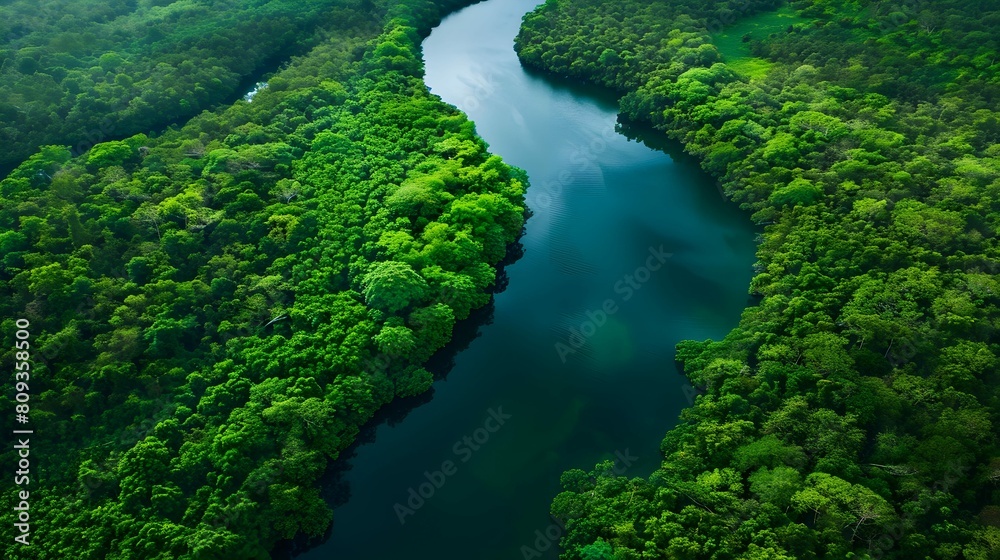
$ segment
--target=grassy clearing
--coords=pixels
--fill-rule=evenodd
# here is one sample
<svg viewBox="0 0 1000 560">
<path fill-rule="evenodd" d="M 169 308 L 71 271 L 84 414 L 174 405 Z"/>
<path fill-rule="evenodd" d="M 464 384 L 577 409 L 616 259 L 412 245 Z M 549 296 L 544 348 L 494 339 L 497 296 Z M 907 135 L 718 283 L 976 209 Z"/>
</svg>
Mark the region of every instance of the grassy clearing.
<svg viewBox="0 0 1000 560">
<path fill-rule="evenodd" d="M 763 77 L 772 66 L 771 62 L 751 55 L 749 41 L 744 42 L 743 38 L 748 35 L 754 39 L 764 39 L 771 34 L 784 31 L 788 26 L 806 21 L 797 15 L 796 10 L 786 5 L 777 10 L 752 16 L 744 19 L 718 33 L 713 34 L 713 42 L 722 55 L 725 62 L 734 70 L 755 79 Z"/>
</svg>

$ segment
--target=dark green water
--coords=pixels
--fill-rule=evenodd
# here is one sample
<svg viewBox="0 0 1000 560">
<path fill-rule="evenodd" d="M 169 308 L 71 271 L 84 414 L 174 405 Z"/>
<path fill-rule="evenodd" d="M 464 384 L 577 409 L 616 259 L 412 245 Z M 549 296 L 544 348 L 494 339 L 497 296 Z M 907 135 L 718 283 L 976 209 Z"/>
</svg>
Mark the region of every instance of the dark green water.
<svg viewBox="0 0 1000 560">
<path fill-rule="evenodd" d="M 690 397 L 673 361 L 674 345 L 682 339 L 721 338 L 736 322 L 747 301 L 756 236 L 747 216 L 722 199 L 713 183 L 691 161 L 656 150 L 615 132 L 615 100 L 602 93 L 556 83 L 522 69 L 511 47 L 523 14 L 533 8 L 536 0 L 490 0 L 449 16 L 425 41 L 426 81 L 433 93 L 465 110 L 495 154 L 528 171 L 532 184 L 527 198 L 534 213 L 521 240 L 525 254 L 506 269 L 509 286 L 495 297 L 491 323 L 478 327 L 479 336 L 457 355 L 446 379 L 436 382 L 431 400 L 411 410 L 402 421 L 384 423 L 373 430 L 374 441 L 357 447 L 334 485 L 339 500 L 331 536 L 298 559 L 522 559 L 524 546 L 547 545 L 537 536 L 553 523 L 547 512 L 561 473 L 568 468 L 591 469 L 598 461 L 622 456 L 618 464 L 626 476 L 646 476 L 659 465 L 659 443 Z M 560 357 L 558 342 L 574 351 Z M 541 556 L 556 558 L 555 546 Z M 423 483 L 424 499 L 413 498 Z M 490 415 L 506 415 L 502 425 Z"/>
</svg>

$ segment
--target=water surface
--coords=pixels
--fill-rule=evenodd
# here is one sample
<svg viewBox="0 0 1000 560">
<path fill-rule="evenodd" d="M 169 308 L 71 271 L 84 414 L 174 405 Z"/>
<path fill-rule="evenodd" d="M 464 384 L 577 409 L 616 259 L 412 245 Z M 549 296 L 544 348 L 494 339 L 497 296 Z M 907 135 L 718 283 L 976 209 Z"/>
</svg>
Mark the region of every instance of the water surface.
<svg viewBox="0 0 1000 560">
<path fill-rule="evenodd" d="M 720 338 L 733 327 L 746 303 L 756 236 L 747 216 L 721 197 L 715 185 L 689 159 L 655 150 L 616 132 L 616 100 L 600 90 L 568 86 L 522 69 L 512 48 L 522 15 L 535 7 L 535 0 L 489 0 L 451 15 L 425 40 L 426 82 L 434 94 L 466 111 L 493 152 L 530 174 L 528 202 L 534 213 L 522 238 L 524 255 L 506 269 L 509 286 L 496 296 L 489 322 L 457 357 L 446 379 L 436 382 L 430 401 L 410 411 L 402 422 L 375 427 L 374 442 L 356 447 L 338 486 L 347 502 L 336 508 L 333 533 L 300 559 L 448 559 L 513 560 L 525 557 L 525 548 L 546 548 L 550 500 L 559 490 L 559 475 L 568 468 L 591 469 L 600 460 L 613 459 L 626 476 L 647 476 L 660 464 L 659 443 L 689 400 L 673 360 L 675 343 L 683 339 Z M 556 558 L 555 546 L 539 552 L 543 558 Z"/>
</svg>

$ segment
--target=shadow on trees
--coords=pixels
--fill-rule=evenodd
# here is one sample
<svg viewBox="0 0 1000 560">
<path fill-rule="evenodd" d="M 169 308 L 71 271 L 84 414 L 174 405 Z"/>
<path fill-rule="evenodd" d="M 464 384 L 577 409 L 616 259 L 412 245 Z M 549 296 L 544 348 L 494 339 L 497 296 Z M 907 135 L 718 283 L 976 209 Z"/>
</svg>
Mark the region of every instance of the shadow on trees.
<svg viewBox="0 0 1000 560">
<path fill-rule="evenodd" d="M 354 442 L 340 453 L 338 459 L 329 464 L 325 473 L 320 479 L 321 495 L 330 507 L 335 509 L 347 503 L 351 497 L 351 488 L 346 478 L 361 446 L 375 443 L 378 428 L 384 424 L 394 426 L 403 422 L 410 413 L 433 399 L 435 389 L 433 386 L 429 391 L 413 397 L 395 400 L 379 409 L 371 420 L 363 426 Z M 506 268 L 519 260 L 524 255 L 524 248 L 519 239 L 508 247 L 504 259 L 498 264 L 496 278 L 491 299 L 486 305 L 472 312 L 470 316 L 455 325 L 451 342 L 434 354 L 423 367 L 433 374 L 435 382 L 444 380 L 454 367 L 457 355 L 467 349 L 474 340 L 480 336 L 482 327 L 492 324 L 494 319 L 495 305 L 494 297 L 506 289 L 509 282 Z M 310 538 L 300 533 L 294 540 L 279 542 L 270 555 L 275 560 L 289 560 L 324 544 L 330 537 L 333 529 L 332 524 L 321 537 Z"/>
</svg>

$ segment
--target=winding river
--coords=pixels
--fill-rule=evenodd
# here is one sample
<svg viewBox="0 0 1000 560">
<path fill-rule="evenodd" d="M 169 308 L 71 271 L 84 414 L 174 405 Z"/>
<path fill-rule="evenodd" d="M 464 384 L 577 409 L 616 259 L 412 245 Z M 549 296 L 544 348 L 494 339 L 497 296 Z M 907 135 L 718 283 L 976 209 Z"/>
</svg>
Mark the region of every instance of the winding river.
<svg viewBox="0 0 1000 560">
<path fill-rule="evenodd" d="M 589 469 L 606 458 L 625 476 L 647 476 L 660 464 L 659 442 L 689 401 L 690 391 L 673 362 L 674 344 L 683 339 L 720 338 L 735 325 L 748 300 L 756 234 L 747 216 L 721 197 L 713 181 L 674 146 L 643 130 L 629 130 L 632 140 L 616 131 L 616 100 L 606 92 L 564 84 L 523 70 L 511 46 L 522 17 L 538 0 L 489 0 L 451 15 L 423 42 L 427 82 L 432 92 L 467 112 L 493 152 L 529 173 L 528 203 L 534 213 L 521 240 L 523 256 L 505 268 L 508 285 L 466 337 L 469 341 L 424 403 L 408 410 L 404 420 L 384 421 L 340 463 L 333 533 L 297 559 L 451 559 L 508 560 L 557 557 L 556 548 L 545 535 L 559 536 L 547 512 L 562 472 L 571 468 Z"/>
</svg>

